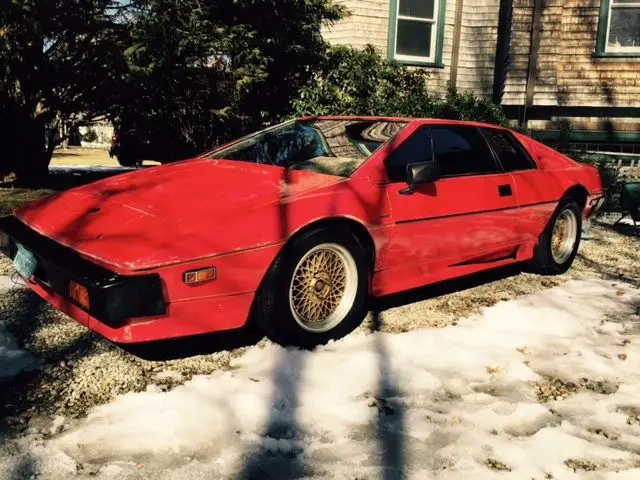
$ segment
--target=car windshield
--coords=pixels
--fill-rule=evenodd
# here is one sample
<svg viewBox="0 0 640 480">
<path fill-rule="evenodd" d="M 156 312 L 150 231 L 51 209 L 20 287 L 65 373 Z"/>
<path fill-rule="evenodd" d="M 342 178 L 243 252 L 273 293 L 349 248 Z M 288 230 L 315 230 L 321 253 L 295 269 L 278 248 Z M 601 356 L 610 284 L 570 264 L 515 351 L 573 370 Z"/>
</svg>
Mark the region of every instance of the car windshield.
<svg viewBox="0 0 640 480">
<path fill-rule="evenodd" d="M 214 151 L 204 158 L 233 160 L 272 165 L 299 170 L 308 170 L 326 174 L 348 177 L 370 156 L 407 124 L 402 122 L 363 120 L 297 120 L 284 123 L 257 133 L 239 141 L 231 146 Z"/>
</svg>

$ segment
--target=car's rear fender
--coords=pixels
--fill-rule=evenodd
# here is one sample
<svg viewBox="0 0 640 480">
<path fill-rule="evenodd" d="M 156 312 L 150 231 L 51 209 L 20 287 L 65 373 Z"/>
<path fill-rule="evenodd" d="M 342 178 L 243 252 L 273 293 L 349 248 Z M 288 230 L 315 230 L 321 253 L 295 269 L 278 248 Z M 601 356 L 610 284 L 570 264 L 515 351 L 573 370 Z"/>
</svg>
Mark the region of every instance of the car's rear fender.
<svg viewBox="0 0 640 480">
<path fill-rule="evenodd" d="M 559 203 L 562 203 L 566 200 L 570 198 L 576 201 L 579 205 L 582 211 L 585 208 L 589 194 L 588 190 L 582 185 L 577 184 L 571 187 L 567 190 L 561 199 Z"/>
</svg>

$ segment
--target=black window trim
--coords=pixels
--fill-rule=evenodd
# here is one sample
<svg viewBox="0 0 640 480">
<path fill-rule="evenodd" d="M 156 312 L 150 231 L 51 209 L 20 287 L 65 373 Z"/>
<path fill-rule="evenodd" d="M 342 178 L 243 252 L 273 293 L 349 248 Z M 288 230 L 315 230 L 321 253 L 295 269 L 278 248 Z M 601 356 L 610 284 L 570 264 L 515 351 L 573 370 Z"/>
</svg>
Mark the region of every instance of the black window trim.
<svg viewBox="0 0 640 480">
<path fill-rule="evenodd" d="M 433 148 L 433 133 L 431 132 L 432 128 L 438 128 L 442 127 L 447 128 L 463 128 L 473 130 L 473 129 L 477 130 L 487 147 L 496 167 L 496 171 L 492 172 L 477 173 L 473 173 L 458 175 L 444 175 L 439 178 L 441 179 L 462 178 L 474 176 L 483 176 L 501 174 L 506 173 L 501 163 L 486 138 L 480 130 L 479 128 L 472 125 L 460 125 L 438 124 L 428 125 L 430 132 L 430 136 L 432 144 L 432 150 Z M 438 161 L 434 151 L 434 158 Z"/>
<path fill-rule="evenodd" d="M 403 181 L 405 180 L 395 181 L 391 180 L 388 169 L 388 161 L 392 156 L 401 146 L 403 144 L 413 137 L 419 130 L 424 129 L 428 130 L 432 154 L 433 156 L 433 136 L 431 133 L 430 126 L 432 125 L 422 123 L 417 125 L 415 129 L 400 143 L 394 147 L 390 153 L 386 155 L 383 162 L 384 168 L 385 173 L 387 177 L 385 184 L 390 184 L 407 183 Z M 403 129 L 396 133 L 397 135 L 405 129 L 409 127 L 410 123 L 408 123 Z M 405 169 L 411 164 L 409 163 L 405 165 Z"/>
<path fill-rule="evenodd" d="M 477 127 L 486 143 L 489 147 L 495 159 L 504 173 L 525 172 L 538 169 L 537 165 L 527 150 L 518 139 L 514 136 L 512 132 L 506 129 L 487 127 Z M 502 164 L 498 154 L 493 147 L 491 140 L 486 136 L 489 131 L 504 133 L 510 138 L 515 149 L 518 154 L 522 155 L 532 168 L 508 170 Z"/>
<path fill-rule="evenodd" d="M 508 130 L 495 128 L 481 127 L 470 125 L 430 124 L 423 123 L 417 126 L 402 143 L 407 141 L 422 128 L 428 129 L 431 145 L 431 149 L 435 158 L 432 129 L 442 127 L 452 127 L 469 129 L 473 129 L 477 130 L 488 148 L 492 158 L 497 168 L 495 172 L 476 173 L 472 173 L 460 175 L 443 175 L 437 180 L 445 180 L 455 178 L 462 178 L 474 176 L 483 176 L 510 173 L 509 171 L 505 170 L 490 142 L 487 138 L 483 129 L 505 132 L 509 135 L 518 146 L 520 146 L 527 159 L 531 162 L 535 169 L 537 166 L 526 150 L 514 136 Z M 401 144 L 399 144 L 384 160 L 384 167 L 387 180 L 384 184 L 392 184 L 403 183 L 403 181 L 391 181 L 388 171 L 387 162 L 391 156 Z M 529 171 L 528 170 L 517 170 L 519 171 Z"/>
</svg>

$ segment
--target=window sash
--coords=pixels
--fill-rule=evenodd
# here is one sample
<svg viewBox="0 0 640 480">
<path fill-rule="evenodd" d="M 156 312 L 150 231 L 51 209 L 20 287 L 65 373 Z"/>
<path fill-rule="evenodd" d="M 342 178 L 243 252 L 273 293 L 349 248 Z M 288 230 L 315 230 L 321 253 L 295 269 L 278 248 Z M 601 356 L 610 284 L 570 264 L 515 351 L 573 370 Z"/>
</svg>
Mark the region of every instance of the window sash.
<svg viewBox="0 0 640 480">
<path fill-rule="evenodd" d="M 640 1 L 624 3 L 623 2 L 617 3 L 616 0 L 609 0 L 609 7 L 607 13 L 607 20 L 605 40 L 604 51 L 607 52 L 631 52 L 633 53 L 640 52 L 640 45 L 632 46 L 612 46 L 609 44 L 611 23 L 612 19 L 612 10 L 615 8 L 636 8 L 640 9 Z"/>
<path fill-rule="evenodd" d="M 436 57 L 436 52 L 438 47 L 437 43 L 438 21 L 441 5 L 440 6 L 441 0 L 434 0 L 434 5 L 433 18 L 419 17 L 400 15 L 400 0 L 396 0 L 395 25 L 395 34 L 393 40 L 393 58 L 397 60 L 406 61 L 429 62 L 434 62 Z M 408 20 L 432 24 L 430 48 L 429 56 L 402 55 L 397 53 L 397 43 L 399 24 L 399 20 Z"/>
</svg>

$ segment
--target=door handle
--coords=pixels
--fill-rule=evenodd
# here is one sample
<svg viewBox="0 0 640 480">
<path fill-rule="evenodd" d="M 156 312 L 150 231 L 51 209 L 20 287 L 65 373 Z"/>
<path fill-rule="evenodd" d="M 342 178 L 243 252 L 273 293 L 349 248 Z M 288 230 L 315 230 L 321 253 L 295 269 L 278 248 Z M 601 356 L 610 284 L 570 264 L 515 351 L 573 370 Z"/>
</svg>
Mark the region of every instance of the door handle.
<svg viewBox="0 0 640 480">
<path fill-rule="evenodd" d="M 501 197 L 510 196 L 512 195 L 512 192 L 511 185 L 507 184 L 503 185 L 499 185 L 498 187 L 498 191 Z"/>
</svg>

